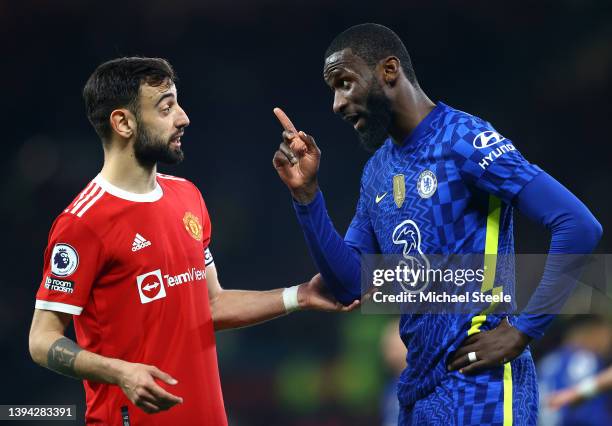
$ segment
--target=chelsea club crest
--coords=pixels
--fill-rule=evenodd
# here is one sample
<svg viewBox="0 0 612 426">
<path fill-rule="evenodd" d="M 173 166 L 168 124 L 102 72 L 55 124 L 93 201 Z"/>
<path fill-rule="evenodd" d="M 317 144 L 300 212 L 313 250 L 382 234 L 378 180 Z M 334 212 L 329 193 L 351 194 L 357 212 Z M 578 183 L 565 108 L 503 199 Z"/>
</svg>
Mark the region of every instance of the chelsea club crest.
<svg viewBox="0 0 612 426">
<path fill-rule="evenodd" d="M 419 176 L 417 182 L 417 190 L 420 197 L 426 199 L 431 197 L 435 192 L 437 188 L 437 180 L 436 176 L 433 172 L 429 170 L 424 170 Z"/>
</svg>

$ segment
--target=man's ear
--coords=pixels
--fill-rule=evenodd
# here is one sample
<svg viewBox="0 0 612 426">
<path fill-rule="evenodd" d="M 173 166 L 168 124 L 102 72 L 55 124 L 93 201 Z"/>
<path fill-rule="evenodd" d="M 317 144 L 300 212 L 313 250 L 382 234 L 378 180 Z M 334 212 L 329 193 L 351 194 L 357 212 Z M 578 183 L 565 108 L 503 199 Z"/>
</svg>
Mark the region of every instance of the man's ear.
<svg viewBox="0 0 612 426">
<path fill-rule="evenodd" d="M 134 135 L 136 131 L 136 121 L 134 116 L 128 109 L 120 108 L 112 111 L 110 115 L 110 123 L 113 131 L 123 138 L 128 139 Z"/>
<path fill-rule="evenodd" d="M 380 64 L 382 75 L 383 81 L 390 86 L 394 86 L 400 76 L 401 68 L 400 62 L 398 58 L 394 56 L 389 56 L 381 61 Z"/>
</svg>

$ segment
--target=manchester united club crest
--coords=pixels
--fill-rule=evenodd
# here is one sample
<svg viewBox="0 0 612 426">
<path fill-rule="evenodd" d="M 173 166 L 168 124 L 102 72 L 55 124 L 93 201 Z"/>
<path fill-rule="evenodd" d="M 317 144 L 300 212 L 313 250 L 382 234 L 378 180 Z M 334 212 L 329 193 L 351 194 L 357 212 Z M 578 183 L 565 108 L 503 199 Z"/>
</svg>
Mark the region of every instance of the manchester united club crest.
<svg viewBox="0 0 612 426">
<path fill-rule="evenodd" d="M 403 174 L 399 174 L 394 176 L 393 177 L 393 194 L 395 203 L 398 208 L 401 208 L 404 202 L 406 193 L 405 186 L 405 178 Z"/>
<path fill-rule="evenodd" d="M 190 212 L 186 212 L 183 218 L 183 222 L 186 230 L 192 237 L 198 241 L 202 241 L 202 226 L 199 220 L 199 218 Z"/>
</svg>

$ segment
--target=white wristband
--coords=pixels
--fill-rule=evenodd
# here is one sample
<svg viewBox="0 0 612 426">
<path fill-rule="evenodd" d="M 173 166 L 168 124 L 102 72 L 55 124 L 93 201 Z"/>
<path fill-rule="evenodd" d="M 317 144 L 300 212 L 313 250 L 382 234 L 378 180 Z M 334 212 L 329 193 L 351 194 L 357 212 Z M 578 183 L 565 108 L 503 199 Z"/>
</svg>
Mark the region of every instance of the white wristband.
<svg viewBox="0 0 612 426">
<path fill-rule="evenodd" d="M 284 306 L 288 314 L 289 313 L 299 309 L 298 294 L 298 285 L 290 287 L 284 289 L 282 294 Z"/>
<path fill-rule="evenodd" d="M 577 385 L 576 389 L 582 398 L 588 399 L 598 394 L 598 389 L 596 377 L 591 376 L 583 380 Z"/>
</svg>

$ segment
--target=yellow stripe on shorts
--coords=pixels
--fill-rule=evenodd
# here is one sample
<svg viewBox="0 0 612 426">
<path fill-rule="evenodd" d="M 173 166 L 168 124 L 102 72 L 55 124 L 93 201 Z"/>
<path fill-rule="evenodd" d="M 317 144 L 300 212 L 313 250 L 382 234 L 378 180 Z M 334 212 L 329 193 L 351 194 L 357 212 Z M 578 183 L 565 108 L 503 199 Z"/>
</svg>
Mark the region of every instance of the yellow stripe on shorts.
<svg viewBox="0 0 612 426">
<path fill-rule="evenodd" d="M 512 426 L 513 422 L 513 408 L 512 404 L 513 400 L 513 391 L 512 372 L 511 363 L 507 362 L 504 366 L 503 385 L 504 396 L 503 397 L 503 426 Z"/>
</svg>

